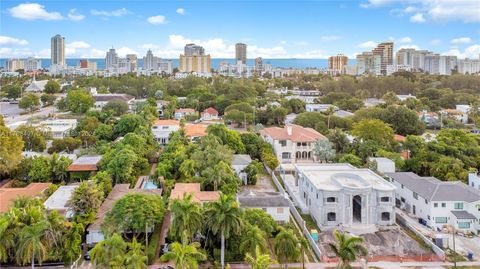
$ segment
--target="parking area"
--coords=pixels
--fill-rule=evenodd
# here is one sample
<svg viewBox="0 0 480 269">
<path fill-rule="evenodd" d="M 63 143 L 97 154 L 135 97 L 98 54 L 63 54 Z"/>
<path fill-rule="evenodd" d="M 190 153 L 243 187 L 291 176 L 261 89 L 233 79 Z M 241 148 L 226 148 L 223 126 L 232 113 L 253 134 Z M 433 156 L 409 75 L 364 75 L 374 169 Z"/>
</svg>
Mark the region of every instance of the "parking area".
<svg viewBox="0 0 480 269">
<path fill-rule="evenodd" d="M 0 114 L 5 117 L 14 117 L 20 115 L 20 114 L 23 110 L 18 107 L 18 104 L 11 104 L 7 102 L 0 102 Z"/>
</svg>

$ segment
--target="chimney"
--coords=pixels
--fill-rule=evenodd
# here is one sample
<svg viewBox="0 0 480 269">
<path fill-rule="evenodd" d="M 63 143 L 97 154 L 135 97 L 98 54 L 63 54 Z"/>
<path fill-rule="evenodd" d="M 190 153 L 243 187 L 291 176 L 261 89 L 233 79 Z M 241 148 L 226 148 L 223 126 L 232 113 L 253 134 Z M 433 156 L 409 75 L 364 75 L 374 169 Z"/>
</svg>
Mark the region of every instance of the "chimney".
<svg viewBox="0 0 480 269">
<path fill-rule="evenodd" d="M 290 137 L 292 134 L 292 125 L 291 124 L 287 124 L 286 126 L 287 130 L 287 133 Z"/>
</svg>

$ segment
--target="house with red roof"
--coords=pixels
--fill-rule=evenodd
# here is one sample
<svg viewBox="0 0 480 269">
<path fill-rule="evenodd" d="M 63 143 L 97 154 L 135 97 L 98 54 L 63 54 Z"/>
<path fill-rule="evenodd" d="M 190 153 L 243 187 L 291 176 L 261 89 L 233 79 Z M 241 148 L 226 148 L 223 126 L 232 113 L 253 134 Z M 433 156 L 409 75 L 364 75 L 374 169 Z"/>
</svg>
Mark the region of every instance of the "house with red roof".
<svg viewBox="0 0 480 269">
<path fill-rule="evenodd" d="M 219 118 L 219 113 L 215 108 L 211 107 L 207 108 L 201 112 L 201 120 L 205 120 L 203 121 L 210 120 L 218 120 Z"/>
<path fill-rule="evenodd" d="M 313 151 L 314 145 L 316 141 L 327 139 L 324 135 L 311 128 L 306 128 L 299 125 L 292 124 L 288 124 L 284 127 L 272 127 L 266 128 L 260 131 L 260 135 L 264 140 L 272 145 L 274 152 L 281 164 L 282 163 L 313 162 L 315 158 Z"/>
</svg>

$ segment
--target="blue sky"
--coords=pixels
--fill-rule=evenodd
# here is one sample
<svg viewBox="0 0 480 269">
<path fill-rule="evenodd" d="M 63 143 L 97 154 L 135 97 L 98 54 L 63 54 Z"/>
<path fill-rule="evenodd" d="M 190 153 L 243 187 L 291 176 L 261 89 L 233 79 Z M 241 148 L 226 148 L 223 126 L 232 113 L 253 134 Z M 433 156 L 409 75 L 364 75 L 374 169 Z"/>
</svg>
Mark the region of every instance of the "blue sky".
<svg viewBox="0 0 480 269">
<path fill-rule="evenodd" d="M 248 57 L 281 58 L 324 58 L 341 52 L 352 58 L 356 54 L 370 49 L 377 43 L 390 40 L 395 41 L 395 50 L 404 47 L 413 47 L 461 57 L 477 57 L 480 53 L 480 0 L 372 0 L 350 1 L 238 1 L 112 1 L 21 1 L 3 0 L 0 9 L 0 58 L 33 56 L 46 58 L 50 56 L 50 38 L 57 33 L 66 37 L 67 57 L 71 58 L 84 57 L 103 58 L 107 50 L 113 45 L 121 55 L 136 53 L 142 58 L 148 48 L 158 56 L 176 59 L 186 43 L 193 42 L 201 45 L 215 58 L 233 58 L 236 41 L 248 44 Z"/>
</svg>

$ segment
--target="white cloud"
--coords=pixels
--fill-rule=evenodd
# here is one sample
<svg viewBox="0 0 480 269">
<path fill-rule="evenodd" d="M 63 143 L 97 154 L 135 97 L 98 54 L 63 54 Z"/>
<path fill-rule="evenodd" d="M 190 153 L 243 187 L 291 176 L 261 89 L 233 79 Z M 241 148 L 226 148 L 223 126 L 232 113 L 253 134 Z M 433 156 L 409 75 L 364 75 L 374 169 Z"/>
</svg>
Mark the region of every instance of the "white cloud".
<svg viewBox="0 0 480 269">
<path fill-rule="evenodd" d="M 157 16 L 152 16 L 147 19 L 148 22 L 155 25 L 162 24 L 163 24 L 167 23 L 166 18 L 165 16 L 161 15 L 155 15 Z"/>
<path fill-rule="evenodd" d="M 143 44 L 139 46 L 140 48 L 147 49 L 159 49 L 159 46 L 158 45 L 147 43 L 149 44 Z"/>
<path fill-rule="evenodd" d="M 362 48 L 373 48 L 377 46 L 377 43 L 373 41 L 368 41 L 364 42 L 360 44 L 357 45 L 357 47 Z"/>
<path fill-rule="evenodd" d="M 34 56 L 38 58 L 49 58 L 51 55 L 51 50 L 46 48 L 44 49 L 43 49 L 36 53 L 34 53 Z"/>
<path fill-rule="evenodd" d="M 400 12 L 401 14 L 408 13 L 417 13 L 409 19 L 414 22 L 422 22 L 428 20 L 439 22 L 452 21 L 462 21 L 466 23 L 471 23 L 480 22 L 480 5 L 477 0 L 407 0 L 409 1 L 401 0 L 368 0 L 367 2 L 360 5 L 363 7 L 380 7 L 389 5 L 393 3 L 408 4 L 406 8 Z M 422 20 L 424 21 L 417 21 Z"/>
<path fill-rule="evenodd" d="M 287 41 L 283 40 L 279 42 L 281 43 L 279 44 L 285 45 L 283 44 L 287 44 Z"/>
<path fill-rule="evenodd" d="M 461 37 L 453 39 L 450 42 L 453 44 L 468 44 L 472 42 L 472 39 L 469 37 Z"/>
<path fill-rule="evenodd" d="M 441 40 L 439 39 L 434 39 L 430 41 L 430 44 L 433 46 L 437 46 L 441 44 Z"/>
<path fill-rule="evenodd" d="M 93 49 L 90 50 L 89 53 L 84 54 L 80 57 L 83 58 L 104 58 L 106 55 L 106 51 L 93 48 Z"/>
<path fill-rule="evenodd" d="M 28 44 L 29 43 L 25 40 L 18 39 L 13 37 L 5 36 L 0 36 L 0 46 L 12 46 L 21 45 L 23 46 Z"/>
<path fill-rule="evenodd" d="M 413 40 L 409 37 L 403 37 L 399 39 L 398 42 L 401 43 L 411 43 L 412 41 Z"/>
<path fill-rule="evenodd" d="M 9 9 L 8 10 L 11 16 L 17 18 L 27 20 L 38 20 L 36 19 L 45 20 L 60 20 L 64 17 L 58 12 L 50 12 L 46 11 L 44 6 L 37 3 L 23 3 Z"/>
<path fill-rule="evenodd" d="M 306 46 L 310 44 L 306 41 L 301 40 L 303 41 L 294 42 L 295 45 L 300 46 Z"/>
<path fill-rule="evenodd" d="M 124 47 L 126 46 L 116 49 L 117 54 L 121 57 L 125 57 L 128 54 L 138 54 L 138 52 L 128 47 Z"/>
<path fill-rule="evenodd" d="M 68 16 L 69 19 L 73 21 L 80 21 L 84 19 L 85 17 L 84 15 L 77 13 L 77 10 L 75 9 L 70 9 L 70 10 L 67 16 Z"/>
<path fill-rule="evenodd" d="M 399 49 L 406 49 L 408 48 L 418 50 L 420 49 L 420 47 L 416 45 L 411 44 L 408 44 L 404 45 L 399 46 L 398 50 Z"/>
<path fill-rule="evenodd" d="M 176 10 L 176 14 L 177 13 L 181 15 L 185 15 L 185 9 L 183 8 L 177 8 Z"/>
<path fill-rule="evenodd" d="M 334 35 L 330 35 L 332 36 L 321 36 L 321 41 L 327 42 L 328 41 L 333 41 L 341 39 L 339 38 L 341 37 Z"/>
<path fill-rule="evenodd" d="M 410 21 L 416 23 L 422 23 L 426 21 L 423 14 L 421 13 L 416 13 L 416 14 L 410 17 Z"/>
<path fill-rule="evenodd" d="M 91 12 L 92 15 L 97 16 L 109 17 L 113 16 L 114 17 L 118 17 L 122 16 L 127 15 L 129 11 L 125 8 L 120 8 L 120 9 L 109 11 L 100 10 L 92 9 Z"/>
<path fill-rule="evenodd" d="M 462 52 L 458 49 L 452 49 L 442 54 L 445 55 L 449 55 L 456 56 L 460 59 L 467 58 L 478 58 L 478 55 L 480 55 L 480 44 L 475 44 L 468 47 Z"/>
<path fill-rule="evenodd" d="M 83 41 L 75 41 L 65 45 L 67 48 L 80 49 L 87 49 L 91 47 L 87 42 Z"/>
</svg>

